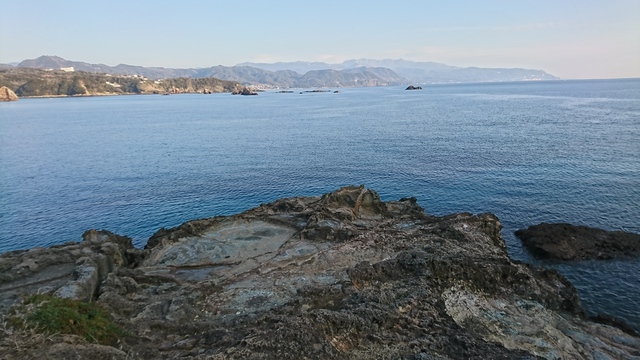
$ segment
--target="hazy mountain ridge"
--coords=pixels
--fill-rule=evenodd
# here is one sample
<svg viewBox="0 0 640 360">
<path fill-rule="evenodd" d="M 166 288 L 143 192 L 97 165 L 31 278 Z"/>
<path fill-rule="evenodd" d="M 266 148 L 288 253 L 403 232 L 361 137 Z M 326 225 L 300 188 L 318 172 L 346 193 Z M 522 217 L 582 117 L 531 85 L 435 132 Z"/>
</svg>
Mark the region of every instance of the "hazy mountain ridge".
<svg viewBox="0 0 640 360">
<path fill-rule="evenodd" d="M 238 64 L 238 66 L 250 66 L 274 71 L 278 70 L 289 69 L 302 73 L 313 70 L 331 69 L 336 70 L 342 70 L 360 67 L 384 67 L 392 70 L 400 68 L 411 68 L 429 70 L 446 70 L 461 69 L 457 67 L 435 62 L 418 62 L 399 59 L 395 60 L 391 59 L 378 60 L 361 58 L 363 59 L 352 59 L 339 63 L 334 64 L 321 62 L 306 62 L 302 61 L 290 62 L 264 63 L 253 63 L 249 62 Z"/>
<path fill-rule="evenodd" d="M 241 65 L 230 67 L 220 65 L 207 68 L 195 68 L 181 69 L 154 67 L 146 67 L 121 64 L 112 67 L 102 64 L 92 64 L 67 60 L 57 56 L 42 56 L 36 59 L 25 60 L 18 64 L 18 68 L 36 68 L 53 69 L 72 68 L 76 71 L 83 71 L 93 73 L 102 73 L 116 75 L 138 75 L 153 79 L 160 79 L 184 77 L 195 78 L 213 77 L 229 81 L 235 81 L 248 85 L 265 88 L 321 87 L 381 86 L 386 85 L 401 85 L 407 83 L 406 79 L 388 69 L 367 69 L 332 72 L 309 73 L 309 70 L 303 74 L 287 69 L 273 71 L 256 67 Z"/>
<path fill-rule="evenodd" d="M 122 64 L 114 66 L 110 66 L 103 64 L 92 64 L 84 62 L 67 60 L 57 56 L 41 56 L 37 58 L 25 60 L 19 63 L 16 67 L 25 68 L 29 68 L 52 69 L 57 70 L 63 68 L 68 68 L 73 67 L 75 71 L 83 71 L 93 73 L 102 73 L 116 75 L 140 75 L 152 79 L 187 77 L 195 77 L 196 69 L 177 69 L 158 67 L 145 67 L 132 65 Z"/>
<path fill-rule="evenodd" d="M 263 88 L 287 88 L 379 86 L 415 84 L 483 82 L 554 80 L 558 78 L 541 70 L 514 68 L 501 68 L 457 67 L 435 62 L 420 62 L 398 59 L 351 59 L 338 64 L 299 61 L 293 62 L 261 63 L 242 63 L 231 67 L 219 65 L 206 68 L 185 68 L 146 67 L 123 64 L 112 66 L 67 60 L 57 56 L 42 56 L 36 59 L 24 60 L 17 67 L 54 69 L 69 68 L 79 71 L 117 75 L 139 75 L 152 79 L 160 79 L 186 77 L 191 78 L 200 78 L 211 77 Z"/>
<path fill-rule="evenodd" d="M 404 83 L 406 80 L 387 68 L 372 68 L 360 67 L 360 68 L 341 70 L 333 70 L 329 69 L 321 70 L 314 70 L 306 72 L 299 81 L 299 87 L 322 87 L 322 84 L 327 84 L 331 87 L 345 87 L 368 86 L 386 86 Z"/>
<path fill-rule="evenodd" d="M 398 59 L 385 59 L 381 60 L 369 59 L 351 59 L 338 64 L 331 64 L 319 62 L 301 62 L 255 63 L 243 63 L 238 65 L 257 67 L 273 71 L 285 69 L 290 69 L 300 72 L 315 70 L 322 68 L 338 70 L 343 70 L 358 67 L 381 67 L 389 69 L 413 83 L 444 83 L 477 82 L 523 81 L 538 80 L 556 80 L 560 78 L 539 70 L 516 68 L 501 68 L 457 67 L 435 62 L 420 62 Z"/>
</svg>

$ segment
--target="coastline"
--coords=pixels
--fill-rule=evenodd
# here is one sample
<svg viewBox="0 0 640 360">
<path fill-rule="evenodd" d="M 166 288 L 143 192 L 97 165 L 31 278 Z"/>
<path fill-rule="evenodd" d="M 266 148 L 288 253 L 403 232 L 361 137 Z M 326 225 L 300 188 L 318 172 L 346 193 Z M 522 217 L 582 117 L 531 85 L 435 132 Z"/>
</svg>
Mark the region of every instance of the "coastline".
<svg viewBox="0 0 640 360">
<path fill-rule="evenodd" d="M 22 96 L 18 99 L 45 98 L 77 98 L 90 97 L 113 96 L 148 95 L 165 95 L 158 93 L 100 93 L 98 94 L 89 94 L 67 95 L 52 95 L 30 96 Z M 191 94 L 196 94 L 209 95 L 201 92 L 182 92 L 180 93 L 173 93 L 170 95 Z M 215 93 L 232 93 L 225 91 L 223 92 L 217 92 Z"/>
<path fill-rule="evenodd" d="M 18 294 L 33 291 L 81 301 L 96 302 L 109 311 L 115 323 L 129 335 L 120 337 L 116 346 L 104 344 L 90 350 L 103 354 L 134 354 L 141 358 L 170 358 L 182 356 L 233 358 L 278 356 L 282 358 L 369 358 L 375 354 L 391 357 L 423 356 L 518 358 L 582 358 L 582 354 L 608 354 L 612 356 L 632 356 L 640 343 L 640 338 L 610 325 L 593 322 L 585 317 L 575 288 L 559 273 L 510 260 L 500 233 L 501 223 L 495 215 L 461 213 L 438 217 L 427 215 L 413 197 L 383 203 L 375 191 L 353 185 L 321 196 L 280 199 L 239 214 L 190 221 L 171 229 L 159 229 L 141 250 L 133 247 L 131 239 L 105 231 L 87 230 L 83 242 L 0 254 L 2 304 L 19 299 Z M 28 355 L 89 355 L 87 342 L 71 342 L 58 335 L 53 343 L 36 344 L 24 349 Z M 15 358 L 26 354 L 13 351 Z"/>
</svg>

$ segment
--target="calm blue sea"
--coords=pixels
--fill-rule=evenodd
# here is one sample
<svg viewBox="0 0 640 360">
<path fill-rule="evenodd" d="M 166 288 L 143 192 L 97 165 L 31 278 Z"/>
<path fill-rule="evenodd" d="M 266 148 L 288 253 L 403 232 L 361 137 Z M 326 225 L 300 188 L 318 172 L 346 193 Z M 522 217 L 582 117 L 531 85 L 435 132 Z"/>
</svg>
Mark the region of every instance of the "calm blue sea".
<svg viewBox="0 0 640 360">
<path fill-rule="evenodd" d="M 131 236 L 140 248 L 158 228 L 175 226 L 192 219 L 236 213 L 282 197 L 317 195 L 351 184 L 363 184 L 379 192 L 384 201 L 415 195 L 428 214 L 442 215 L 462 211 L 496 213 L 504 224 L 503 235 L 513 258 L 534 263 L 513 235 L 514 230 L 541 222 L 564 222 L 640 233 L 640 79 L 573 81 L 426 86 L 423 91 L 406 91 L 398 87 L 340 89 L 340 93 L 281 94 L 269 91 L 249 98 L 230 94 L 32 99 L 0 104 L 0 252 L 81 240 L 81 233 L 93 227 Z M 640 330 L 640 259 L 550 265 L 559 269 L 578 287 L 589 312 L 602 312 L 625 319 Z"/>
</svg>

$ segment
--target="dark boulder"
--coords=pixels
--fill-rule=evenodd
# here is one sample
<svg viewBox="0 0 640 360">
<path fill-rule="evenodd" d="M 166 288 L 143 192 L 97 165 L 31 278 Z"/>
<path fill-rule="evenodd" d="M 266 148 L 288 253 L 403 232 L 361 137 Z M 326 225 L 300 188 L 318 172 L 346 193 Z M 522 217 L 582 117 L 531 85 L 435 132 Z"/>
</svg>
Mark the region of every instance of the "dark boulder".
<svg viewBox="0 0 640 360">
<path fill-rule="evenodd" d="M 232 92 L 232 95 L 258 95 L 258 93 L 250 88 L 245 87 L 241 89 L 237 89 Z"/>
<path fill-rule="evenodd" d="M 415 86 L 411 85 L 409 86 L 404 90 L 422 90 L 422 87 L 418 86 Z"/>
<path fill-rule="evenodd" d="M 576 226 L 564 223 L 542 223 L 515 232 L 515 236 L 519 237 L 532 254 L 538 258 L 545 259 L 570 260 L 599 259 L 609 259 L 640 254 L 640 235 L 621 231 L 607 231 L 602 229 L 583 226 Z"/>
</svg>

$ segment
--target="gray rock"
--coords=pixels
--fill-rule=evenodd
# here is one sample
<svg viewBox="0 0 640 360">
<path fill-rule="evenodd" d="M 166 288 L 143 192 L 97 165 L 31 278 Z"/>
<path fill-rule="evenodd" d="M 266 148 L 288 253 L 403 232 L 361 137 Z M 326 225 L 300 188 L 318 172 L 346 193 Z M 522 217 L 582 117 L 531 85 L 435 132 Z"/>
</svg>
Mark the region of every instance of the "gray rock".
<svg viewBox="0 0 640 360">
<path fill-rule="evenodd" d="M 64 245 L 77 256 L 68 260 L 86 257 L 76 266 L 63 268 L 68 277 L 57 289 L 91 289 L 94 279 L 98 279 L 94 299 L 108 310 L 129 335 L 121 339 L 120 347 L 132 358 L 255 359 L 359 359 L 382 358 L 428 359 L 531 359 L 535 358 L 592 359 L 601 358 L 624 359 L 639 356 L 639 338 L 613 326 L 586 320 L 575 288 L 557 272 L 511 261 L 500 233 L 501 225 L 495 215 L 462 213 L 441 217 L 426 216 L 413 197 L 384 203 L 376 193 L 361 186 L 344 188 L 324 196 L 281 199 L 234 216 L 194 220 L 172 229 L 162 229 L 152 236 L 143 251 L 124 246 L 116 238 L 98 233 L 86 234 L 84 243 Z M 16 273 L 32 274 L 45 265 L 38 256 L 0 256 L 1 269 L 9 268 L 7 277 L 21 279 Z M 49 249 L 37 249 L 34 253 L 44 257 Z M 45 352 L 46 344 L 34 351 Z"/>
<path fill-rule="evenodd" d="M 610 259 L 620 257 L 637 256 L 640 252 L 640 235 L 621 231 L 608 231 L 601 229 L 562 223 L 542 223 L 514 232 L 535 257 L 546 259 L 569 260 L 600 259 Z"/>
<path fill-rule="evenodd" d="M 131 238 L 116 235 L 107 231 L 90 230 L 83 234 L 83 241 L 79 243 L 68 243 L 48 248 L 36 248 L 24 251 L 16 251 L 5 253 L 0 256 L 0 311 L 7 308 L 26 293 L 52 293 L 60 297 L 88 301 L 94 299 L 97 293 L 101 282 L 106 278 L 108 274 L 120 267 L 129 265 L 125 255 L 127 250 L 133 249 Z"/>
</svg>

